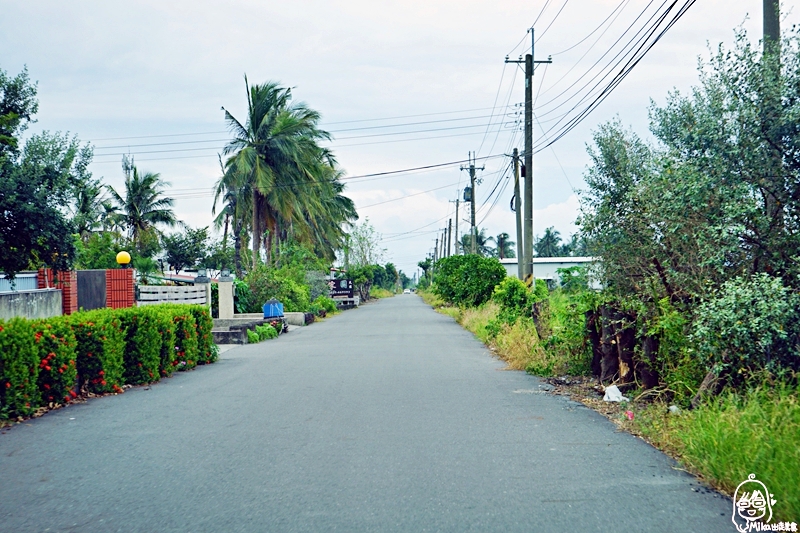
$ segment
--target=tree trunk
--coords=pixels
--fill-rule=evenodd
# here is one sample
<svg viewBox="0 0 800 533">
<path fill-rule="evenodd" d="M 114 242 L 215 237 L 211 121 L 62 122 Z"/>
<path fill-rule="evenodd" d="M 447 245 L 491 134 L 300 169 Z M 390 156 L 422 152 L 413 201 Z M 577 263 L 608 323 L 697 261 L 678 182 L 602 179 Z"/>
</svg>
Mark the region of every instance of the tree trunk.
<svg viewBox="0 0 800 533">
<path fill-rule="evenodd" d="M 616 346 L 616 338 L 614 334 L 613 316 L 614 314 L 613 310 L 607 306 L 600 307 L 601 321 L 601 340 L 600 349 L 602 354 L 601 365 L 600 380 L 604 382 L 613 380 L 617 376 L 619 369 L 619 357 Z"/>
<path fill-rule="evenodd" d="M 642 342 L 642 347 L 643 355 L 642 360 L 637 362 L 637 372 L 641 377 L 644 389 L 651 389 L 659 385 L 659 377 L 656 365 L 658 351 L 660 342 L 658 338 L 654 336 L 646 336 Z"/>
<path fill-rule="evenodd" d="M 619 359 L 619 370 L 621 383 L 629 383 L 634 381 L 634 353 L 636 340 L 635 329 L 635 316 L 617 311 L 615 314 L 615 327 L 614 325 L 617 351 Z"/>
<path fill-rule="evenodd" d="M 586 321 L 586 336 L 588 337 L 592 351 L 592 359 L 591 368 L 593 375 L 599 377 L 602 371 L 601 362 L 602 358 L 601 341 L 600 333 L 598 330 L 598 324 L 599 312 L 590 310 L 585 313 Z"/>
<path fill-rule="evenodd" d="M 260 212 L 260 196 L 256 190 L 253 190 L 253 206 L 252 229 L 253 233 L 252 248 L 253 252 L 252 263 L 252 269 L 255 270 L 259 257 L 260 237 L 262 233 L 261 230 L 261 222 L 259 214 Z"/>
<path fill-rule="evenodd" d="M 226 214 L 225 218 L 222 245 L 223 252 L 226 252 L 225 251 L 227 247 L 227 241 L 229 225 L 230 215 Z"/>
</svg>

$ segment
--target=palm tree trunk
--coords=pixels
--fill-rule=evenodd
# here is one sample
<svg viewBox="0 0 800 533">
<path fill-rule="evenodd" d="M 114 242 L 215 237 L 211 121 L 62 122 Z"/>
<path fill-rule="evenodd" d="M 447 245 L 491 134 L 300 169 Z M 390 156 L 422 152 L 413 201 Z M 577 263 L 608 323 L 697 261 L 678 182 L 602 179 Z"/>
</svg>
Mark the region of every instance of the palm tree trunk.
<svg viewBox="0 0 800 533">
<path fill-rule="evenodd" d="M 226 213 L 224 225 L 224 229 L 222 245 L 223 252 L 225 252 L 227 247 L 227 240 L 229 225 L 230 215 Z"/>
<path fill-rule="evenodd" d="M 252 247 L 253 251 L 252 264 L 252 269 L 255 270 L 258 261 L 260 244 L 260 235 L 261 237 L 259 212 L 260 202 L 260 196 L 255 189 L 253 192 L 253 209 L 252 228 L 253 232 Z"/>
</svg>

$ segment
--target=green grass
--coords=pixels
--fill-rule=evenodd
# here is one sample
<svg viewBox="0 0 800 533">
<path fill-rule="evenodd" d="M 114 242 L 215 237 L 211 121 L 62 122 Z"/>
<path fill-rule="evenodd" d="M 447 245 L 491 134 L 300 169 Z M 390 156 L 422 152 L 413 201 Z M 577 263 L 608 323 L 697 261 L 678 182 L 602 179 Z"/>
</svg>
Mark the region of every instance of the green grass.
<svg viewBox="0 0 800 533">
<path fill-rule="evenodd" d="M 777 501 L 774 508 L 775 520 L 799 521 L 800 515 L 800 407 L 797 389 L 780 387 L 772 390 L 760 388 L 741 396 L 726 394 L 716 400 L 693 411 L 684 411 L 680 416 L 666 415 L 664 404 L 655 404 L 638 414 L 634 428 L 658 447 L 673 453 L 691 470 L 699 474 L 713 485 L 729 494 L 752 473 L 767 486 Z"/>
<path fill-rule="evenodd" d="M 380 287 L 374 287 L 370 289 L 370 297 L 373 298 L 379 299 L 391 297 L 395 295 L 394 293 L 388 290 L 384 289 Z"/>
</svg>

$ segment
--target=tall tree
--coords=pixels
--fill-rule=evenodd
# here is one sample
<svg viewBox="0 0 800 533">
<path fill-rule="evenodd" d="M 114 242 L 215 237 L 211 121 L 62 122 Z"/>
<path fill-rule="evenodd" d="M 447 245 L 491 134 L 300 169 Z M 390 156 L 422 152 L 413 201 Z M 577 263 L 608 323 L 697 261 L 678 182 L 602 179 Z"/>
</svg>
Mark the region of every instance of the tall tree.
<svg viewBox="0 0 800 533">
<path fill-rule="evenodd" d="M 562 250 L 560 233 L 553 226 L 547 228 L 541 238 L 536 238 L 533 246 L 537 257 L 557 257 L 561 255 Z"/>
<path fill-rule="evenodd" d="M 157 228 L 157 225 L 174 226 L 177 222 L 172 208 L 174 199 L 164 196 L 164 188 L 170 184 L 162 180 L 159 174 L 150 172 L 141 173 L 131 160 L 123 157 L 123 169 L 126 175 L 125 182 L 124 196 L 120 194 L 112 187 L 108 185 L 107 189 L 118 210 L 116 217 L 119 224 L 125 228 L 134 246 L 138 246 L 143 239 L 145 234 Z"/>
<path fill-rule="evenodd" d="M 495 253 L 495 248 L 491 246 L 493 238 L 486 235 L 486 229 L 481 227 L 480 231 L 476 232 L 476 242 L 477 254 L 484 257 L 493 257 Z M 471 234 L 464 234 L 461 238 L 460 246 L 463 254 L 469 253 L 472 245 Z"/>
<path fill-rule="evenodd" d="M 276 238 L 286 240 L 290 235 L 303 242 L 321 245 L 321 252 L 332 257 L 334 249 L 342 246 L 344 237 L 341 226 L 355 220 L 355 209 L 341 194 L 343 188 L 338 181 L 339 177 L 332 154 L 319 146 L 318 142 L 330 139 L 330 135 L 318 127 L 320 114 L 301 103 L 292 103 L 291 89 L 282 87 L 274 82 L 251 86 L 245 77 L 248 107 L 246 120 L 241 122 L 225 109 L 225 119 L 234 137 L 222 152 L 229 158 L 225 161 L 225 174 L 231 190 L 249 190 L 252 198 L 250 207 L 253 255 L 253 267 L 257 263 L 261 247 L 265 249 L 268 264 L 272 264 L 272 249 Z"/>
<path fill-rule="evenodd" d="M 499 259 L 510 258 L 515 258 L 515 254 L 514 247 L 516 243 L 510 240 L 510 237 L 507 233 L 503 232 L 494 237 L 487 239 L 495 244 L 495 251 L 493 255 Z"/>
</svg>

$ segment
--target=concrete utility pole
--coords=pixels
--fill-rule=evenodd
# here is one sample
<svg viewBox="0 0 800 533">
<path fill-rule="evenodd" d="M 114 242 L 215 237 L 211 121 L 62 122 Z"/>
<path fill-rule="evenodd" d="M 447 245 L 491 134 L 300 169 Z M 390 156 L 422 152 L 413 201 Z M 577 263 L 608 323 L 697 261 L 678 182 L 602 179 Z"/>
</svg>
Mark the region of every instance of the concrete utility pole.
<svg viewBox="0 0 800 533">
<path fill-rule="evenodd" d="M 516 224 L 517 255 L 518 269 L 518 279 L 524 280 L 522 257 L 523 251 L 523 239 L 522 218 L 520 188 L 520 165 L 518 148 L 514 148 L 512 157 L 514 169 L 514 201 Z"/>
<path fill-rule="evenodd" d="M 768 46 L 768 42 L 780 44 L 780 18 L 779 1 L 775 0 L 763 0 L 763 42 L 764 50 L 766 53 Z"/>
<path fill-rule="evenodd" d="M 525 68 L 525 123 L 524 127 L 525 139 L 525 169 L 524 192 L 525 196 L 524 205 L 524 220 L 523 275 L 526 282 L 532 283 L 533 267 L 532 263 L 533 251 L 533 128 L 533 83 L 534 65 L 539 64 L 552 63 L 552 59 L 540 60 L 534 60 L 535 42 L 534 29 L 530 28 L 532 48 L 531 53 L 526 55 L 524 60 Z M 506 57 L 506 63 L 524 63 L 520 60 L 510 60 Z"/>
<path fill-rule="evenodd" d="M 459 216 L 459 206 L 460 200 L 458 197 L 455 201 L 456 206 L 455 213 L 455 233 L 454 248 L 453 255 L 459 255 L 459 246 L 460 240 L 458 228 Z"/>
<path fill-rule="evenodd" d="M 461 166 L 461 170 L 469 170 L 471 186 L 471 196 L 470 200 L 471 206 L 471 254 L 477 254 L 477 239 L 476 216 L 476 178 L 475 174 L 477 169 L 483 171 L 485 166 L 476 169 L 475 162 L 475 155 L 471 151 L 468 156 L 470 165 L 466 167 Z"/>
<path fill-rule="evenodd" d="M 449 219 L 448 222 L 447 244 L 447 257 L 451 257 L 451 253 L 452 231 L 452 219 Z"/>
<path fill-rule="evenodd" d="M 438 247 L 439 239 L 437 235 L 433 254 L 433 258 L 434 264 L 438 259 Z"/>
</svg>

